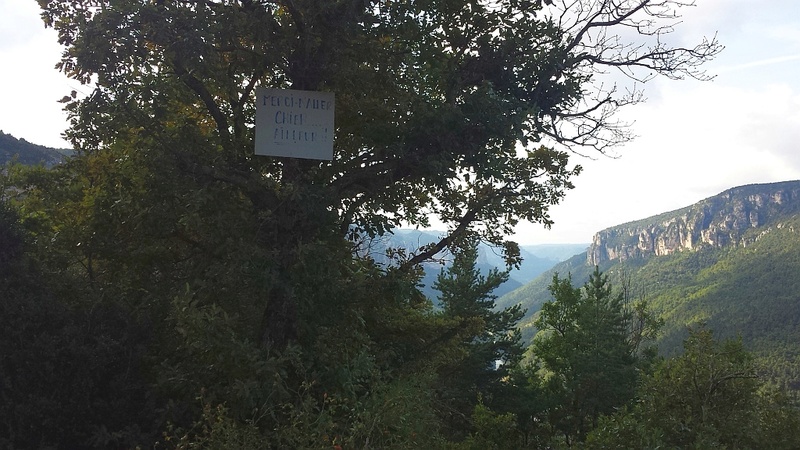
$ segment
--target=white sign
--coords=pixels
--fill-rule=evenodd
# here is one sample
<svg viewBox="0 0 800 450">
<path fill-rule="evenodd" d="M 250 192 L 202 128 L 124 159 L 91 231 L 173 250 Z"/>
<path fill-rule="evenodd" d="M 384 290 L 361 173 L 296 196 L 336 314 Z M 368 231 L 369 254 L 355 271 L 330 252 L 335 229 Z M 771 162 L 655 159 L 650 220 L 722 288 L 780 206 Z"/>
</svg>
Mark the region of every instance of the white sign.
<svg viewBox="0 0 800 450">
<path fill-rule="evenodd" d="M 257 88 L 255 154 L 260 155 L 329 160 L 333 160 L 334 119 L 335 101 L 333 92 L 325 92 L 264 88 Z"/>
</svg>

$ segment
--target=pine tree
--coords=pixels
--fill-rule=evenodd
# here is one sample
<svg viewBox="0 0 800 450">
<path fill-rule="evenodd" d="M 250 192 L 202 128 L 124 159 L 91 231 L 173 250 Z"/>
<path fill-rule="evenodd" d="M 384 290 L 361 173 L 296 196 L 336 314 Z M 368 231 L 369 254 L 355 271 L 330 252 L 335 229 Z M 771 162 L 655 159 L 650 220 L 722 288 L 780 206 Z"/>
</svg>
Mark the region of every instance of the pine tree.
<svg viewBox="0 0 800 450">
<path fill-rule="evenodd" d="M 595 426 L 600 415 L 610 413 L 633 398 L 636 385 L 636 350 L 628 338 L 628 328 L 631 317 L 624 309 L 622 293 L 614 295 L 606 277 L 597 267 L 582 290 L 572 287 L 571 278 L 561 279 L 556 274 L 550 287 L 555 300 L 544 305 L 536 324 L 540 331 L 534 340 L 533 351 L 548 373 L 545 379 L 547 389 L 555 397 L 554 406 L 549 413 L 551 424 L 570 443 L 576 440 L 583 440 L 587 432 Z"/>
<path fill-rule="evenodd" d="M 451 321 L 453 328 L 458 330 L 460 357 L 444 367 L 441 372 L 441 395 L 459 423 L 470 415 L 481 397 L 487 407 L 491 408 L 510 367 L 514 367 L 519 361 L 523 352 L 516 324 L 522 317 L 524 313 L 518 305 L 499 311 L 495 309 L 496 296 L 491 293 L 508 279 L 508 272 L 502 272 L 494 267 L 484 276 L 476 266 L 478 255 L 478 244 L 476 240 L 468 240 L 455 254 L 452 265 L 440 273 L 433 287 L 442 293 L 439 298 L 442 306 L 442 315 Z"/>
</svg>

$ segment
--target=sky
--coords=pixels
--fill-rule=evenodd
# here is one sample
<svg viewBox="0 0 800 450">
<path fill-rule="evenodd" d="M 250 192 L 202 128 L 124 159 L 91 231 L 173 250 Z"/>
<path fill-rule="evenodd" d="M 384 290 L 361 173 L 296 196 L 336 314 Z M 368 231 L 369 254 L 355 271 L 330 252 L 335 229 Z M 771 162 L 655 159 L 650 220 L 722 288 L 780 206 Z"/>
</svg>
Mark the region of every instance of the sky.
<svg viewBox="0 0 800 450">
<path fill-rule="evenodd" d="M 644 86 L 646 101 L 621 111 L 620 118 L 630 123 L 635 140 L 613 150 L 614 158 L 595 154 L 590 157 L 573 156 L 571 160 L 585 168 L 561 203 L 550 209 L 554 224 L 549 230 L 538 224 L 521 224 L 513 238 L 521 244 L 590 243 L 595 233 L 609 227 L 682 208 L 736 186 L 800 179 L 800 0 L 698 0 L 695 7 L 681 9 L 682 21 L 670 39 L 687 46 L 715 33 L 726 49 L 704 68 L 716 78 L 712 81 L 655 79 Z M 35 0 L 0 0 L 0 131 L 37 144 L 53 147 L 69 147 L 60 136 L 67 127 L 66 116 L 57 100 L 75 90 L 85 94 L 89 90 L 55 70 L 61 51 L 55 32 L 43 26 Z"/>
</svg>

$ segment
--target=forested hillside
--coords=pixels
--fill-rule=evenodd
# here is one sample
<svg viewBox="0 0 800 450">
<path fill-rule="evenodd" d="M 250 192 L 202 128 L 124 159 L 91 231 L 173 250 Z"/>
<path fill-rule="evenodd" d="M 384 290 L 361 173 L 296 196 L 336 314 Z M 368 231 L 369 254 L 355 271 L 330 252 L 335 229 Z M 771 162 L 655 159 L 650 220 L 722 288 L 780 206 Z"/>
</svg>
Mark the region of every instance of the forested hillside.
<svg viewBox="0 0 800 450">
<path fill-rule="evenodd" d="M 667 356 L 677 353 L 690 328 L 704 324 L 722 338 L 741 338 L 745 348 L 754 352 L 766 373 L 785 387 L 800 388 L 800 370 L 796 357 L 800 352 L 800 282 L 795 274 L 800 273 L 800 215 L 796 212 L 800 206 L 800 197 L 783 195 L 780 208 L 761 209 L 743 214 L 749 217 L 759 217 L 759 221 L 738 229 L 730 228 L 723 245 L 697 244 L 690 248 L 662 248 L 664 254 L 656 255 L 656 247 L 643 245 L 639 229 L 653 229 L 658 224 L 674 222 L 674 217 L 685 217 L 695 206 L 606 230 L 602 234 L 615 237 L 613 243 L 599 243 L 615 248 L 616 259 L 604 258 L 598 267 L 611 276 L 614 283 L 621 287 L 623 273 L 635 295 L 646 298 L 652 308 L 665 322 L 658 341 L 659 350 Z M 527 318 L 522 320 L 523 339 L 531 339 L 535 333 L 535 312 L 552 297 L 547 288 L 554 272 L 566 277 L 570 273 L 576 282 L 583 283 L 595 267 L 592 263 L 598 253 L 609 254 L 602 249 L 593 256 L 585 253 L 557 266 L 527 285 L 498 299 L 498 305 L 502 307 L 518 304 L 529 310 Z M 793 189 L 797 182 L 747 186 L 745 198 L 755 198 L 759 195 L 777 198 L 775 193 Z M 717 197 L 705 200 L 697 205 L 720 204 L 719 209 L 712 214 L 722 217 L 742 211 L 737 201 L 724 193 Z M 631 251 L 620 245 L 620 236 L 633 235 L 636 249 Z M 713 228 L 713 220 L 706 220 L 706 227 Z M 703 230 L 697 229 L 695 235 L 702 236 Z M 663 239 L 656 232 L 653 239 Z"/>
<path fill-rule="evenodd" d="M 58 150 L 31 143 L 23 139 L 19 139 L 15 137 L 0 131 L 0 165 L 5 165 L 10 162 L 14 161 L 23 164 L 29 165 L 42 164 L 49 167 L 63 161 L 66 155 L 70 153 L 68 150 Z"/>
</svg>

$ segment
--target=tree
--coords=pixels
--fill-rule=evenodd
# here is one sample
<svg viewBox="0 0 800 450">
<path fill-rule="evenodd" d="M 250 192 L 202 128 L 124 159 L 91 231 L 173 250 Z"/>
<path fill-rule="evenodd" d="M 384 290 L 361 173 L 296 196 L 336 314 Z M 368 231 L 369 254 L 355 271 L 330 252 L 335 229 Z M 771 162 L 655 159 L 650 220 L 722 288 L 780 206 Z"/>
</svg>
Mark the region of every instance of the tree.
<svg viewBox="0 0 800 450">
<path fill-rule="evenodd" d="M 149 429 L 146 424 L 153 417 L 152 391 L 140 376 L 142 351 L 149 335 L 138 319 L 136 311 L 117 303 L 98 302 L 90 307 L 74 306 L 85 293 L 80 282 L 71 278 L 70 273 L 46 272 L 30 251 L 31 239 L 19 223 L 17 215 L 4 199 L 0 199 L 0 448 L 89 448 L 91 440 L 99 447 L 134 447 L 137 443 L 158 438 L 157 430 Z"/>
<path fill-rule="evenodd" d="M 645 379 L 639 391 L 636 404 L 609 417 L 591 434 L 587 442 L 587 448 L 769 448 L 783 449 L 796 448 L 800 440 L 797 430 L 800 413 L 784 398 L 764 389 L 756 374 L 751 355 L 743 348 L 741 340 L 716 341 L 710 329 L 693 329 L 685 341 L 683 354 L 662 362 L 656 371 Z"/>
<path fill-rule="evenodd" d="M 691 334 L 684 343 L 684 355 L 663 365 L 655 374 L 652 381 L 645 389 L 647 401 L 664 408 L 654 418 L 659 429 L 667 430 L 669 440 L 679 445 L 742 445 L 751 447 L 759 442 L 752 436 L 747 436 L 748 424 L 758 420 L 752 414 L 756 403 L 757 377 L 752 364 L 752 358 L 743 348 L 741 341 L 715 342 L 710 330 L 702 330 Z"/>
<path fill-rule="evenodd" d="M 503 401 L 495 396 L 501 396 L 501 388 L 507 377 L 510 369 L 516 366 L 523 353 L 517 323 L 524 314 L 519 304 L 499 311 L 495 307 L 493 291 L 509 278 L 507 273 L 494 268 L 484 275 L 475 267 L 478 257 L 478 241 L 468 240 L 455 252 L 452 265 L 440 273 L 433 287 L 441 293 L 439 297 L 443 315 L 451 324 L 453 339 L 458 343 L 452 356 L 453 361 L 440 367 L 441 381 L 440 394 L 449 411 L 445 412 L 459 426 L 451 427 L 463 434 L 469 428 L 462 423 L 472 414 L 480 399 L 484 399 L 487 407 L 496 406 Z"/>
<path fill-rule="evenodd" d="M 549 413 L 551 423 L 565 438 L 568 445 L 584 439 L 586 435 L 596 424 L 601 415 L 610 413 L 632 399 L 635 392 L 637 377 L 637 359 L 636 350 L 629 338 L 629 325 L 632 317 L 623 308 L 623 293 L 614 294 L 606 276 L 596 269 L 582 289 L 573 288 L 570 277 L 561 280 L 556 274 L 550 287 L 554 300 L 543 305 L 535 324 L 540 331 L 536 336 L 532 348 L 534 355 L 540 360 L 547 373 L 545 380 L 546 388 L 557 398 L 555 405 Z"/>
<path fill-rule="evenodd" d="M 66 48 L 60 68 L 78 80 L 92 84 L 91 93 L 69 104 L 73 125 L 68 135 L 84 159 L 106 153 L 123 154 L 163 175 L 151 182 L 164 183 L 163 177 L 222 191 L 231 205 L 241 204 L 244 222 L 257 229 L 256 243 L 275 252 L 269 278 L 287 281 L 298 268 L 298 257 L 311 242 L 358 233 L 381 234 L 402 223 L 426 225 L 431 215 L 449 226 L 450 234 L 406 260 L 406 268 L 425 261 L 461 235 L 472 234 L 499 245 L 520 219 L 550 225 L 548 208 L 562 199 L 580 167 L 568 168 L 568 153 L 542 145 L 548 138 L 559 145 L 587 145 L 602 149 L 628 139 L 625 129 L 613 120 L 616 108 L 641 100 L 637 92 L 626 96 L 596 80 L 602 70 L 617 69 L 640 81 L 652 75 L 704 77 L 696 68 L 721 50 L 715 39 L 691 48 L 668 47 L 661 38 L 675 24 L 677 8 L 686 3 L 672 0 L 576 1 L 559 5 L 514 0 L 425 2 L 421 3 L 355 1 L 171 1 L 158 2 L 42 0 L 44 23 L 55 28 Z M 258 85 L 332 91 L 337 95 L 336 159 L 330 163 L 252 157 L 254 88 Z M 301 315 L 293 284 L 271 283 L 260 338 L 266 346 L 278 348 L 296 339 Z M 208 246 L 200 232 L 184 228 L 176 238 L 198 247 Z M 177 209 L 172 220 L 191 223 L 190 212 Z M 508 262 L 518 261 L 517 247 L 506 243 Z M 634 29 L 643 40 L 627 42 L 621 36 Z"/>
</svg>

